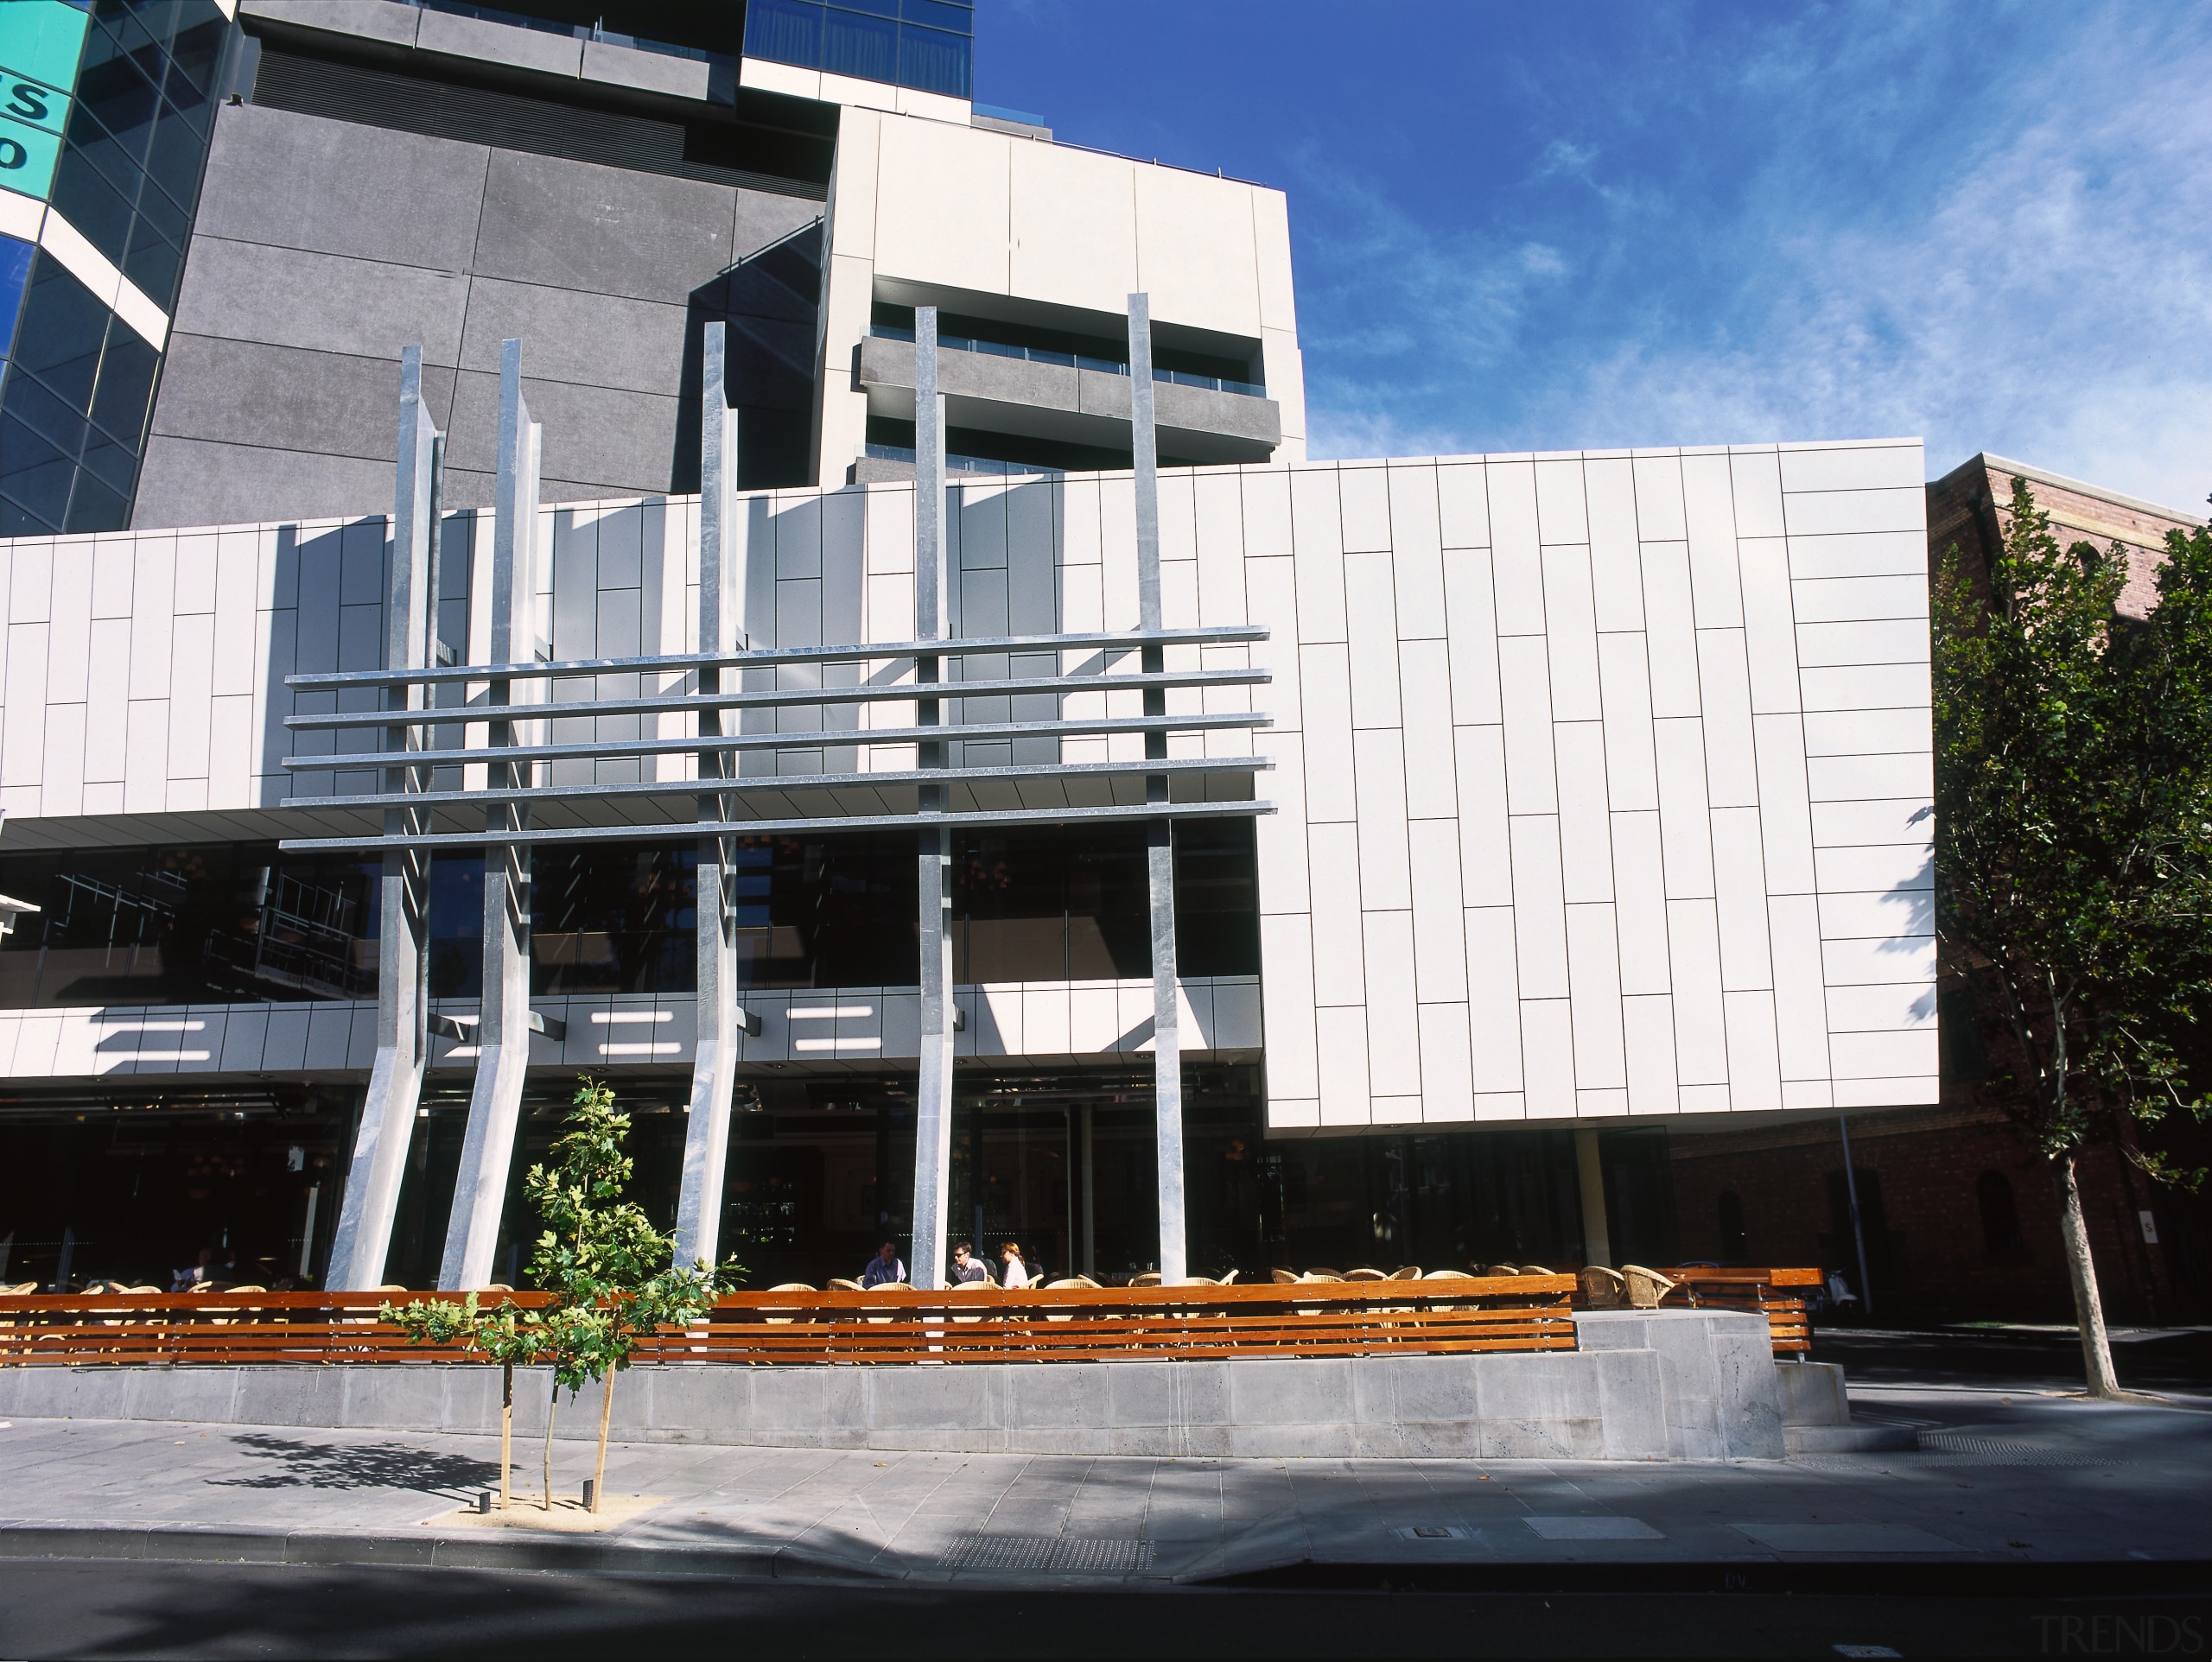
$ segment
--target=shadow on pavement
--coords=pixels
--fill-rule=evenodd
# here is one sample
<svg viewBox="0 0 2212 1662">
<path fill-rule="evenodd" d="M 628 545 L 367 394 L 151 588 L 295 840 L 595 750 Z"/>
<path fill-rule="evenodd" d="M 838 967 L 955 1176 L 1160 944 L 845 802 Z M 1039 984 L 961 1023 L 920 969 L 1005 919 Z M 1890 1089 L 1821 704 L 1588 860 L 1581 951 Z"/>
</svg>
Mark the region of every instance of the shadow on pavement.
<svg viewBox="0 0 2212 1662">
<path fill-rule="evenodd" d="M 263 1433 L 244 1433 L 228 1439 L 239 1450 L 280 1463 L 276 1468 L 248 1476 L 207 1480 L 212 1486 L 253 1489 L 397 1489 L 458 1497 L 464 1491 L 497 1486 L 499 1475 L 498 1464 L 454 1453 L 396 1443 L 345 1445 L 312 1443 Z"/>
</svg>

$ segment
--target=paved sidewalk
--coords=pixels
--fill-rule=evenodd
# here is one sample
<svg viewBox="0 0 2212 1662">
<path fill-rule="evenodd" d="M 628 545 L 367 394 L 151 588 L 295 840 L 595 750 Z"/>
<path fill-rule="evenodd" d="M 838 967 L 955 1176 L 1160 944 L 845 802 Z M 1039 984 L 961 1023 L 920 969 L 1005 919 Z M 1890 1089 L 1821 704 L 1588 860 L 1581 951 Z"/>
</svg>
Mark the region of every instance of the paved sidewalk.
<svg viewBox="0 0 2212 1662">
<path fill-rule="evenodd" d="M 0 1431 L 0 1556 L 213 1557 L 321 1563 L 416 1563 L 934 1582 L 1018 1579 L 1033 1584 L 1213 1580 L 1297 1566 L 1662 1566 L 1689 1564 L 2154 1563 L 2212 1560 L 2212 1403 L 2115 1405 L 1969 1388 L 1855 1387 L 1859 1418 L 1919 1427 L 1923 1453 L 1808 1456 L 1781 1462 L 1301 1461 L 940 1455 L 636 1445 L 610 1449 L 608 1493 L 668 1498 L 594 1536 L 486 1528 L 444 1521 L 497 1479 L 497 1438 L 135 1422 L 18 1420 Z M 556 1444 L 556 1494 L 573 1496 L 589 1469 L 589 1445 Z M 517 1444 L 516 1499 L 535 1495 L 539 1449 Z"/>
</svg>

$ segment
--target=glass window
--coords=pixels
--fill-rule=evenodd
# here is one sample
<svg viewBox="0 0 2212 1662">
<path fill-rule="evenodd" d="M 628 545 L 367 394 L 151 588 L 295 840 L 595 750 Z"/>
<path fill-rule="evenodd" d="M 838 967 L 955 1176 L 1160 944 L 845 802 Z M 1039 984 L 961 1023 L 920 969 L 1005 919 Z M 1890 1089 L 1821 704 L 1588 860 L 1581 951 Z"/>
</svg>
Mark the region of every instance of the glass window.
<svg viewBox="0 0 2212 1662">
<path fill-rule="evenodd" d="M 0 1008 L 72 1004 L 150 1004 L 374 998 L 376 984 L 375 861 L 355 857 L 284 857 L 267 844 L 213 847 L 107 849 L 11 857 L 0 862 L 0 890 L 42 906 L 0 943 Z"/>
<path fill-rule="evenodd" d="M 171 310 L 185 258 L 180 249 L 141 219 L 134 225 L 130 249 L 121 262 L 121 269 L 131 282 L 166 312 Z M 149 190 L 149 198 L 159 193 Z"/>
<path fill-rule="evenodd" d="M 531 896 L 532 992 L 538 993 L 690 991 L 696 987 L 696 955 L 694 929 L 696 850 L 685 847 L 641 847 L 618 846 L 590 850 L 540 849 L 534 857 Z"/>
<path fill-rule="evenodd" d="M 180 14 L 177 30 L 169 48 L 171 62 L 168 89 L 170 97 L 188 109 L 194 101 L 187 88 L 203 100 L 213 92 L 214 73 L 219 60 L 226 20 L 213 0 L 190 0 Z"/>
<path fill-rule="evenodd" d="M 190 241 L 193 218 L 186 209 L 179 206 L 164 189 L 154 187 L 142 188 L 135 209 L 142 225 L 148 225 L 173 244 L 181 247 Z"/>
<path fill-rule="evenodd" d="M 432 860 L 430 866 L 427 974 L 429 993 L 435 998 L 471 998 L 481 995 L 482 860 L 478 856 L 442 853 Z"/>
<path fill-rule="evenodd" d="M 127 496 L 130 492 L 137 473 L 137 457 L 133 449 L 96 431 L 91 435 L 80 460 L 80 466 L 110 488 Z"/>
<path fill-rule="evenodd" d="M 823 9 L 818 4 L 800 3 L 798 0 L 750 0 L 747 9 L 745 52 L 747 56 L 811 68 L 821 68 Z"/>
<path fill-rule="evenodd" d="M 96 10 L 100 21 L 114 34 L 122 52 L 141 66 L 153 79 L 160 79 L 165 55 L 156 35 L 166 39 L 173 29 L 174 6 L 170 0 L 143 0 L 137 4 L 102 3 Z"/>
<path fill-rule="evenodd" d="M 19 373 L 10 377 L 0 402 L 8 412 L 41 435 L 65 454 L 73 457 L 82 449 L 87 428 L 82 412 L 73 409 L 29 375 Z"/>
<path fill-rule="evenodd" d="M 76 471 L 73 461 L 16 418 L 0 414 L 0 492 L 51 528 L 59 528 L 66 518 L 69 491 Z"/>
<path fill-rule="evenodd" d="M 13 361 L 32 371 L 50 390 L 79 409 L 89 408 L 99 356 L 111 313 L 49 254 L 35 260 Z"/>
<path fill-rule="evenodd" d="M 92 419 L 109 434 L 135 450 L 141 441 L 146 422 L 148 403 L 160 358 L 150 345 L 119 317 L 109 323 L 105 351 L 91 411 Z"/>
<path fill-rule="evenodd" d="M 33 244 L 10 238 L 0 238 L 0 358 L 4 358 L 12 349 L 16 326 L 35 249 Z"/>
<path fill-rule="evenodd" d="M 831 8 L 827 13 L 823 67 L 830 73 L 889 84 L 896 79 L 899 31 L 896 24 L 887 20 Z"/>
<path fill-rule="evenodd" d="M 739 840 L 735 871 L 739 978 L 741 986 L 912 986 L 915 974 L 915 866 L 911 837 L 854 834 Z"/>
<path fill-rule="evenodd" d="M 901 0 L 901 15 L 906 21 L 963 34 L 973 34 L 973 11 L 963 6 L 944 3 L 943 0 Z"/>
<path fill-rule="evenodd" d="M 899 0 L 832 0 L 832 3 L 849 10 L 863 11 L 881 16 L 896 19 L 899 11 Z"/>
<path fill-rule="evenodd" d="M 156 132 L 148 166 L 149 175 L 176 203 L 188 205 L 196 200 L 206 142 L 197 128 L 186 121 L 175 107 L 163 103 L 158 113 Z"/>
<path fill-rule="evenodd" d="M 970 97 L 970 59 L 972 42 L 965 36 L 908 24 L 902 25 L 899 85 L 960 98 Z"/>
<path fill-rule="evenodd" d="M 1248 820 L 1196 821 L 1178 823 L 1173 832 L 1175 908 L 1179 974 L 1193 976 L 1256 974 L 1261 968 L 1253 822 Z"/>
<path fill-rule="evenodd" d="M 14 538 L 51 535 L 59 529 L 41 520 L 0 494 L 0 537 Z"/>
<path fill-rule="evenodd" d="M 127 248 L 138 174 L 128 169 L 130 183 L 123 189 L 97 169 L 86 153 L 73 143 L 63 149 L 57 164 L 50 200 L 73 227 L 110 259 L 120 263 Z M 111 151 L 108 160 L 117 161 Z"/>
<path fill-rule="evenodd" d="M 90 473 L 80 469 L 77 474 L 67 515 L 62 530 L 72 534 L 111 531 L 123 529 L 128 516 L 127 497 L 106 487 Z"/>
<path fill-rule="evenodd" d="M 77 84 L 77 107 L 70 124 L 70 140 L 90 151 L 101 143 L 102 136 L 87 126 L 87 118 L 94 118 L 112 149 L 135 164 L 144 163 L 152 134 L 158 100 L 154 84 L 127 58 L 113 57 L 100 64 L 87 64 Z M 102 156 L 103 171 L 117 175 Z"/>
</svg>

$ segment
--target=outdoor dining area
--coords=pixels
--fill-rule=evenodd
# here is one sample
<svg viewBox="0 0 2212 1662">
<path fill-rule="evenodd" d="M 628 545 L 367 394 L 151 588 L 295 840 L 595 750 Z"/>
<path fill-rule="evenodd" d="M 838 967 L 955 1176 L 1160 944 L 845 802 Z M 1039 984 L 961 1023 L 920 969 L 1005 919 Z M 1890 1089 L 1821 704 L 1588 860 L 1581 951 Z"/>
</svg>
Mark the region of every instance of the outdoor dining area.
<svg viewBox="0 0 2212 1662">
<path fill-rule="evenodd" d="M 1810 1342 L 1800 1291 L 1819 1281 L 1816 1269 L 1601 1268 L 1557 1274 L 1539 1265 L 1495 1264 L 1459 1268 L 1274 1268 L 1265 1282 L 1189 1276 L 1170 1285 L 1147 1273 L 1111 1287 L 1082 1274 L 1010 1290 L 982 1280 L 931 1292 L 900 1284 L 791 1284 L 722 1296 L 705 1321 L 659 1331 L 636 1355 L 640 1363 L 766 1366 L 1308 1357 L 1574 1349 L 1576 1310 L 1724 1309 L 1765 1314 L 1777 1355 L 1803 1354 Z M 463 1350 L 414 1343 L 378 1314 L 402 1287 L 339 1293 L 217 1285 L 175 1294 L 122 1285 L 55 1296 L 27 1284 L 0 1291 L 0 1366 L 404 1364 L 473 1361 Z M 478 1291 L 479 1304 L 534 1309 L 546 1296 L 496 1286 Z"/>
</svg>

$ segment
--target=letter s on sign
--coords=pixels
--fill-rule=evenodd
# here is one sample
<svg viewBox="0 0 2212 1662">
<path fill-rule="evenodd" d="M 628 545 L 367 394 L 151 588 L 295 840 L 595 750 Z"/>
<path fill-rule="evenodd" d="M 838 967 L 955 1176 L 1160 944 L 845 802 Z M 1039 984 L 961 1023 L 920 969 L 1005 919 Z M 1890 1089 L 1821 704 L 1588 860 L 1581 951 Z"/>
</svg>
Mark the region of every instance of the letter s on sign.
<svg viewBox="0 0 2212 1662">
<path fill-rule="evenodd" d="M 16 82 L 10 87 L 6 113 L 33 122 L 45 121 L 48 117 L 48 94 L 44 89 L 28 83 Z"/>
</svg>

